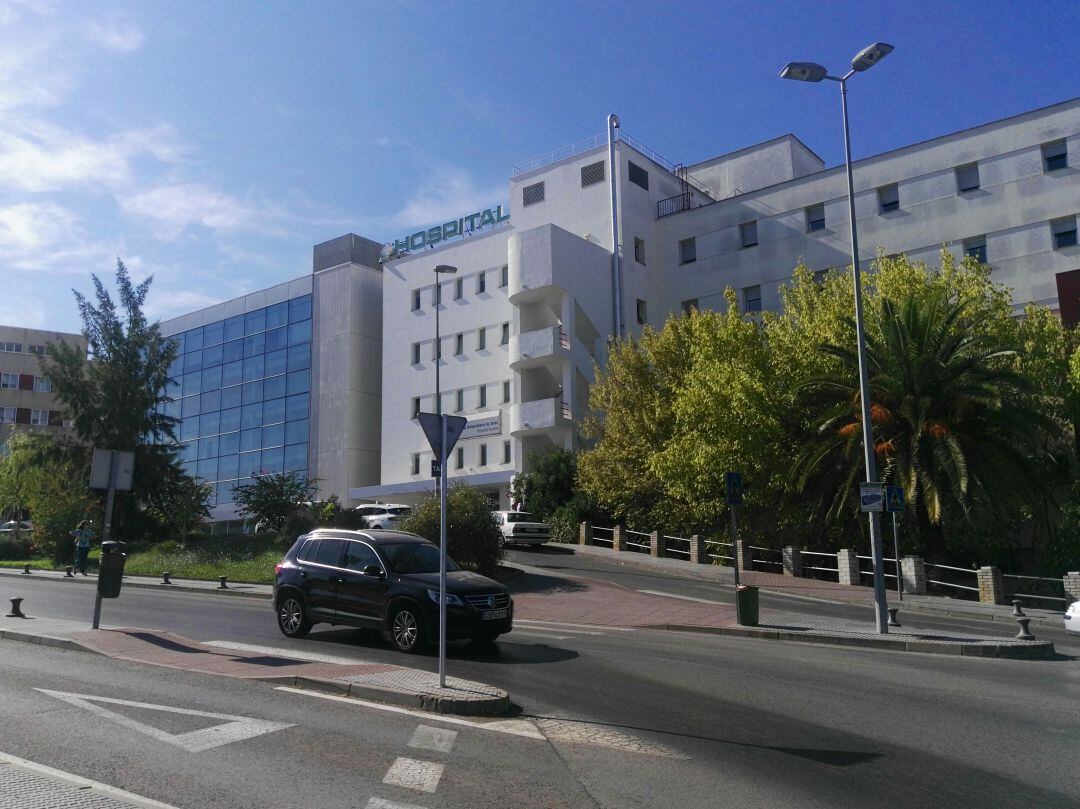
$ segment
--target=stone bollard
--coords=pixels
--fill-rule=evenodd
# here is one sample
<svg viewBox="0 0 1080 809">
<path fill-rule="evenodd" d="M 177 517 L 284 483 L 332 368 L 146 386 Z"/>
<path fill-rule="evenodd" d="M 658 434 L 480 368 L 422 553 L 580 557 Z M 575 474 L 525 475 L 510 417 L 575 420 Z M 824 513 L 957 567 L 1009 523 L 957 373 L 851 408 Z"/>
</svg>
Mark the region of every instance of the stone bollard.
<svg viewBox="0 0 1080 809">
<path fill-rule="evenodd" d="M 711 560 L 709 557 L 706 543 L 703 537 L 697 534 L 693 534 L 690 538 L 690 562 L 693 564 L 710 564 Z"/>
<path fill-rule="evenodd" d="M 901 566 L 903 581 L 903 588 L 905 593 L 915 595 L 927 595 L 927 581 L 924 562 L 922 558 L 917 556 L 904 556 L 901 561 Z"/>
<path fill-rule="evenodd" d="M 792 546 L 787 546 L 783 548 L 783 573 L 785 576 L 802 577 L 804 572 L 803 567 L 802 555 L 800 549 Z"/>
<path fill-rule="evenodd" d="M 1021 640 L 1036 640 L 1035 636 L 1029 631 L 1029 623 L 1032 618 L 1026 617 L 1021 617 L 1016 619 L 1021 629 L 1015 637 Z"/>
<path fill-rule="evenodd" d="M 1001 570 L 993 566 L 982 566 L 977 571 L 977 577 L 979 596 L 979 602 L 1000 605 L 1005 604 L 1005 591 Z"/>
<path fill-rule="evenodd" d="M 890 627 L 900 627 L 902 626 L 898 620 L 897 615 L 899 611 L 900 607 L 895 607 L 893 608 L 887 608 L 889 616 L 887 625 Z"/>
<path fill-rule="evenodd" d="M 578 544 L 585 546 L 593 545 L 593 528 L 591 523 L 587 522 L 581 522 L 579 528 Z"/>
<path fill-rule="evenodd" d="M 161 582 L 165 585 L 172 585 L 170 578 L 171 576 L 171 572 L 163 572 L 162 577 L 163 581 Z"/>
<path fill-rule="evenodd" d="M 1066 596 L 1071 601 L 1080 601 L 1080 572 L 1068 572 L 1063 578 L 1063 584 Z"/>
<path fill-rule="evenodd" d="M 1022 609 L 1022 600 L 1018 599 L 1014 599 L 1011 603 L 1012 603 L 1014 608 L 1012 613 L 1011 613 L 1013 617 L 1022 617 L 1025 615 Z"/>
<path fill-rule="evenodd" d="M 841 549 L 837 552 L 838 582 L 845 585 L 856 586 L 860 585 L 859 562 L 855 549 Z"/>
<path fill-rule="evenodd" d="M 30 575 L 31 573 L 30 565 L 28 564 L 24 564 L 24 568 L 22 572 L 23 575 Z"/>
<path fill-rule="evenodd" d="M 613 540 L 612 543 L 612 549 L 616 551 L 627 551 L 627 544 L 626 529 L 622 524 L 614 526 L 612 533 Z"/>
<path fill-rule="evenodd" d="M 736 561 L 741 570 L 753 570 L 753 551 L 746 540 L 739 539 L 734 544 L 734 552 L 736 557 Z"/>
<path fill-rule="evenodd" d="M 219 580 L 220 583 L 217 589 L 229 589 L 226 582 L 228 577 L 220 575 Z"/>
<path fill-rule="evenodd" d="M 73 567 L 68 565 L 65 569 L 65 578 L 74 578 L 73 571 Z"/>
<path fill-rule="evenodd" d="M 5 617 L 22 618 L 26 618 L 25 614 L 21 611 L 21 603 L 25 600 L 21 597 L 13 597 L 11 600 L 11 612 Z"/>
<path fill-rule="evenodd" d="M 650 556 L 658 558 L 663 558 L 667 556 L 666 542 L 666 538 L 662 530 L 658 529 L 653 531 L 649 534 L 649 538 Z"/>
</svg>

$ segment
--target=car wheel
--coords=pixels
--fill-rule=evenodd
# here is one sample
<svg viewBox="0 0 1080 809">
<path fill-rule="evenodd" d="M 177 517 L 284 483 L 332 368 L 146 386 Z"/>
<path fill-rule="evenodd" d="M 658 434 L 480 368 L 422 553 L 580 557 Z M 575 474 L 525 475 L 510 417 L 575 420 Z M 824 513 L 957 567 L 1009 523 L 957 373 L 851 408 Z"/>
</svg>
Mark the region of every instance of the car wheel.
<svg viewBox="0 0 1080 809">
<path fill-rule="evenodd" d="M 390 622 L 390 634 L 393 645 L 400 651 L 411 653 L 420 651 L 424 648 L 426 641 L 426 635 L 418 610 L 411 605 L 406 604 L 395 608 L 392 614 Z"/>
<path fill-rule="evenodd" d="M 298 595 L 288 594 L 280 602 L 277 615 L 279 628 L 284 635 L 291 638 L 301 638 L 308 634 L 311 628 L 312 624 L 302 600 Z"/>
<path fill-rule="evenodd" d="M 472 643 L 481 646 L 489 646 L 494 644 L 499 635 L 498 633 L 493 633 L 491 634 L 475 635 L 470 638 Z"/>
</svg>

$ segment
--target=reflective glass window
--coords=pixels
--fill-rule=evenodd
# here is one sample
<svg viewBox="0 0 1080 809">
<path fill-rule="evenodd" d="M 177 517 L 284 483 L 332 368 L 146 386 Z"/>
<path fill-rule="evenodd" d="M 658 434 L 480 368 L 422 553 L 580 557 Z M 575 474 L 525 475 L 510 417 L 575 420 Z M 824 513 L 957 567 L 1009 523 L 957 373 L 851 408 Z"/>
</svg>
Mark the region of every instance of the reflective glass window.
<svg viewBox="0 0 1080 809">
<path fill-rule="evenodd" d="M 200 436 L 217 435 L 220 431 L 220 425 L 221 411 L 215 411 L 210 413 L 205 413 L 199 417 L 200 421 Z"/>
<path fill-rule="evenodd" d="M 170 365 L 168 373 L 170 377 L 176 377 L 182 375 L 184 366 L 184 355 L 178 355 Z"/>
<path fill-rule="evenodd" d="M 200 372 L 186 374 L 183 378 L 183 395 L 187 396 L 201 392 L 201 374 Z"/>
<path fill-rule="evenodd" d="M 288 335 L 286 327 L 282 327 L 265 333 L 265 352 L 273 351 L 285 348 L 288 344 Z"/>
<path fill-rule="evenodd" d="M 239 339 L 225 343 L 222 347 L 222 362 L 227 363 L 232 362 L 243 358 L 244 341 Z"/>
<path fill-rule="evenodd" d="M 165 391 L 167 395 L 174 398 L 178 398 L 182 393 L 182 377 L 174 377 L 166 384 Z"/>
<path fill-rule="evenodd" d="M 264 398 L 268 400 L 284 396 L 286 394 L 287 380 L 285 375 L 279 375 L 264 380 Z"/>
<path fill-rule="evenodd" d="M 284 437 L 285 425 L 282 423 L 264 427 L 262 429 L 262 446 L 264 449 L 269 447 L 282 446 L 284 443 Z"/>
<path fill-rule="evenodd" d="M 199 459 L 204 460 L 210 458 L 216 458 L 219 454 L 218 440 L 216 436 L 199 439 L 199 445 L 198 449 Z M 207 479 L 212 480 L 217 479 L 216 476 L 212 476 Z"/>
<path fill-rule="evenodd" d="M 262 378 L 264 375 L 264 356 L 261 354 L 246 358 L 243 364 L 243 381 L 250 381 Z"/>
<path fill-rule="evenodd" d="M 197 476 L 205 481 L 212 481 L 216 479 L 217 471 L 217 461 L 215 457 L 211 459 L 201 460 L 197 462 Z"/>
<path fill-rule="evenodd" d="M 287 391 L 288 395 L 292 395 L 309 392 L 310 388 L 309 372 L 306 370 L 288 373 Z"/>
<path fill-rule="evenodd" d="M 202 394 L 200 398 L 200 412 L 204 413 L 221 410 L 221 394 L 220 390 L 212 390 Z"/>
<path fill-rule="evenodd" d="M 243 480 L 259 474 L 261 469 L 261 452 L 255 451 L 253 452 L 241 453 L 239 461 L 239 478 Z"/>
<path fill-rule="evenodd" d="M 303 443 L 308 441 L 308 420 L 299 420 L 287 423 L 285 433 L 285 443 L 290 444 Z"/>
<path fill-rule="evenodd" d="M 184 339 L 184 347 L 185 353 L 187 353 L 201 349 L 203 345 L 203 331 L 201 327 L 185 332 Z"/>
<path fill-rule="evenodd" d="M 244 331 L 245 335 L 251 335 L 256 333 L 265 331 L 266 315 L 265 309 L 260 309 L 245 314 L 244 319 Z"/>
<path fill-rule="evenodd" d="M 266 329 L 273 329 L 287 324 L 288 320 L 288 302 L 284 301 L 266 308 L 266 321 L 265 325 Z"/>
<path fill-rule="evenodd" d="M 311 340 L 312 334 L 312 324 L 310 320 L 306 320 L 298 323 L 292 323 L 288 328 L 288 341 L 289 345 L 294 345 Z"/>
<path fill-rule="evenodd" d="M 218 345 L 203 349 L 203 369 L 222 364 L 223 358 L 223 346 L 219 343 Z"/>
<path fill-rule="evenodd" d="M 233 498 L 232 489 L 235 484 L 231 481 L 218 483 L 216 487 L 217 498 L 217 502 L 219 505 L 233 502 Z"/>
<path fill-rule="evenodd" d="M 165 404 L 164 411 L 165 415 L 171 418 L 180 418 L 182 414 L 182 404 L 180 399 L 172 399 Z"/>
<path fill-rule="evenodd" d="M 239 462 L 239 454 L 230 454 L 221 456 L 218 463 L 218 480 L 232 480 L 238 478 Z"/>
<path fill-rule="evenodd" d="M 203 366 L 202 358 L 203 354 L 202 350 L 197 350 L 186 355 L 184 364 L 185 372 L 186 373 L 196 372 L 201 370 Z"/>
<path fill-rule="evenodd" d="M 197 416 L 200 411 L 200 399 L 197 395 L 180 400 L 182 409 L 181 416 L 186 419 L 193 416 Z"/>
<path fill-rule="evenodd" d="M 265 374 L 268 376 L 273 376 L 285 373 L 287 369 L 287 351 L 283 349 L 270 353 L 269 351 L 265 356 Z"/>
<path fill-rule="evenodd" d="M 194 417 L 184 419 L 181 424 L 180 431 L 180 439 L 184 441 L 197 438 L 199 424 L 198 417 Z"/>
<path fill-rule="evenodd" d="M 259 427 L 262 425 L 262 402 L 243 406 L 241 414 L 241 426 L 245 429 Z"/>
<path fill-rule="evenodd" d="M 284 464 L 283 471 L 288 472 L 305 471 L 307 466 L 307 448 L 305 444 L 286 446 L 284 453 Z"/>
<path fill-rule="evenodd" d="M 197 461 L 192 460 L 181 465 L 186 474 L 192 477 L 196 476 L 197 470 Z"/>
<path fill-rule="evenodd" d="M 226 387 L 221 392 L 221 407 L 225 409 L 237 407 L 242 403 L 242 387 L 238 386 Z"/>
<path fill-rule="evenodd" d="M 284 448 L 280 446 L 272 449 L 265 449 L 262 451 L 261 464 L 261 469 L 264 473 L 271 474 L 278 474 L 283 471 L 284 457 Z"/>
<path fill-rule="evenodd" d="M 232 385 L 236 385 L 243 381 L 243 360 L 225 364 L 222 368 L 222 387 L 228 387 Z"/>
<path fill-rule="evenodd" d="M 223 342 L 224 324 L 222 320 L 218 322 L 204 326 L 203 331 L 203 347 L 215 346 Z"/>
<path fill-rule="evenodd" d="M 311 294 L 289 300 L 289 319 L 290 323 L 294 323 L 312 318 L 312 311 Z"/>
<path fill-rule="evenodd" d="M 198 446 L 196 441 L 190 441 L 180 445 L 178 456 L 181 463 L 185 463 L 197 459 Z"/>
<path fill-rule="evenodd" d="M 239 452 L 240 444 L 240 432 L 236 431 L 222 434 L 219 438 L 219 451 L 221 455 L 229 455 Z"/>
<path fill-rule="evenodd" d="M 243 453 L 261 448 L 261 429 L 249 429 L 241 432 L 240 437 L 240 449 Z"/>
<path fill-rule="evenodd" d="M 224 340 L 227 342 L 244 336 L 244 315 L 238 315 L 233 317 L 229 318 L 224 321 Z"/>
<path fill-rule="evenodd" d="M 288 397 L 286 401 L 286 417 L 287 421 L 292 421 L 302 419 L 307 419 L 309 415 L 309 397 L 307 393 Z"/>
<path fill-rule="evenodd" d="M 285 398 L 276 399 L 265 401 L 263 407 L 263 424 L 274 424 L 285 421 Z"/>
<path fill-rule="evenodd" d="M 304 343 L 289 347 L 289 371 L 295 371 L 305 369 L 310 367 L 310 343 Z"/>
<path fill-rule="evenodd" d="M 263 392 L 263 381 L 258 381 L 245 383 L 242 387 L 242 404 L 251 404 L 260 402 L 264 399 Z"/>
<path fill-rule="evenodd" d="M 244 338 L 244 357 L 250 357 L 263 354 L 265 350 L 265 333 L 261 333 Z"/>
<path fill-rule="evenodd" d="M 176 345 L 176 350 L 177 354 L 183 354 L 186 350 L 186 344 L 184 333 L 172 335 L 170 337 Z"/>
<path fill-rule="evenodd" d="M 215 390 L 221 388 L 222 376 L 222 366 L 218 365 L 211 368 L 204 369 L 202 372 L 201 389 L 205 391 Z"/>
<path fill-rule="evenodd" d="M 241 409 L 238 407 L 221 411 L 220 425 L 222 432 L 231 432 L 240 429 L 241 423 Z"/>
</svg>

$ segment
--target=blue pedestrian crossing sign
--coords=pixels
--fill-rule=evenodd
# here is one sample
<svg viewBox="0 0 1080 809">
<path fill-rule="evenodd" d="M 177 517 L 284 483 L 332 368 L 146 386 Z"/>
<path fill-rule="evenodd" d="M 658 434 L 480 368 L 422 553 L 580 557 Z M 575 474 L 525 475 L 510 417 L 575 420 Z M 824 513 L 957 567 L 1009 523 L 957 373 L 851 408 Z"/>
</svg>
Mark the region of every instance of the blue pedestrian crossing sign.
<svg viewBox="0 0 1080 809">
<path fill-rule="evenodd" d="M 728 506 L 739 506 L 743 505 L 743 495 L 744 487 L 742 474 L 738 472 L 725 472 L 726 498 Z"/>
<path fill-rule="evenodd" d="M 898 513 L 905 511 L 904 492 L 903 486 L 886 486 L 886 511 L 892 513 Z"/>
</svg>

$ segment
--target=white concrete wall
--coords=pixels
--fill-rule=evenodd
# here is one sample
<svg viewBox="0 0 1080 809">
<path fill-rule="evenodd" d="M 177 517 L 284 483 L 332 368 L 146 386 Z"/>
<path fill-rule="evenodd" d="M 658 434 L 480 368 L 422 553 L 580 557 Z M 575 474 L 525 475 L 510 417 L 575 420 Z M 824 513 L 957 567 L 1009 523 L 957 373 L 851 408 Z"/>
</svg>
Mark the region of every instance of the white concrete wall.
<svg viewBox="0 0 1080 809">
<path fill-rule="evenodd" d="M 691 177 L 713 191 L 720 200 L 739 193 L 746 193 L 824 169 L 823 161 L 791 134 L 689 166 L 688 171 Z"/>
</svg>

